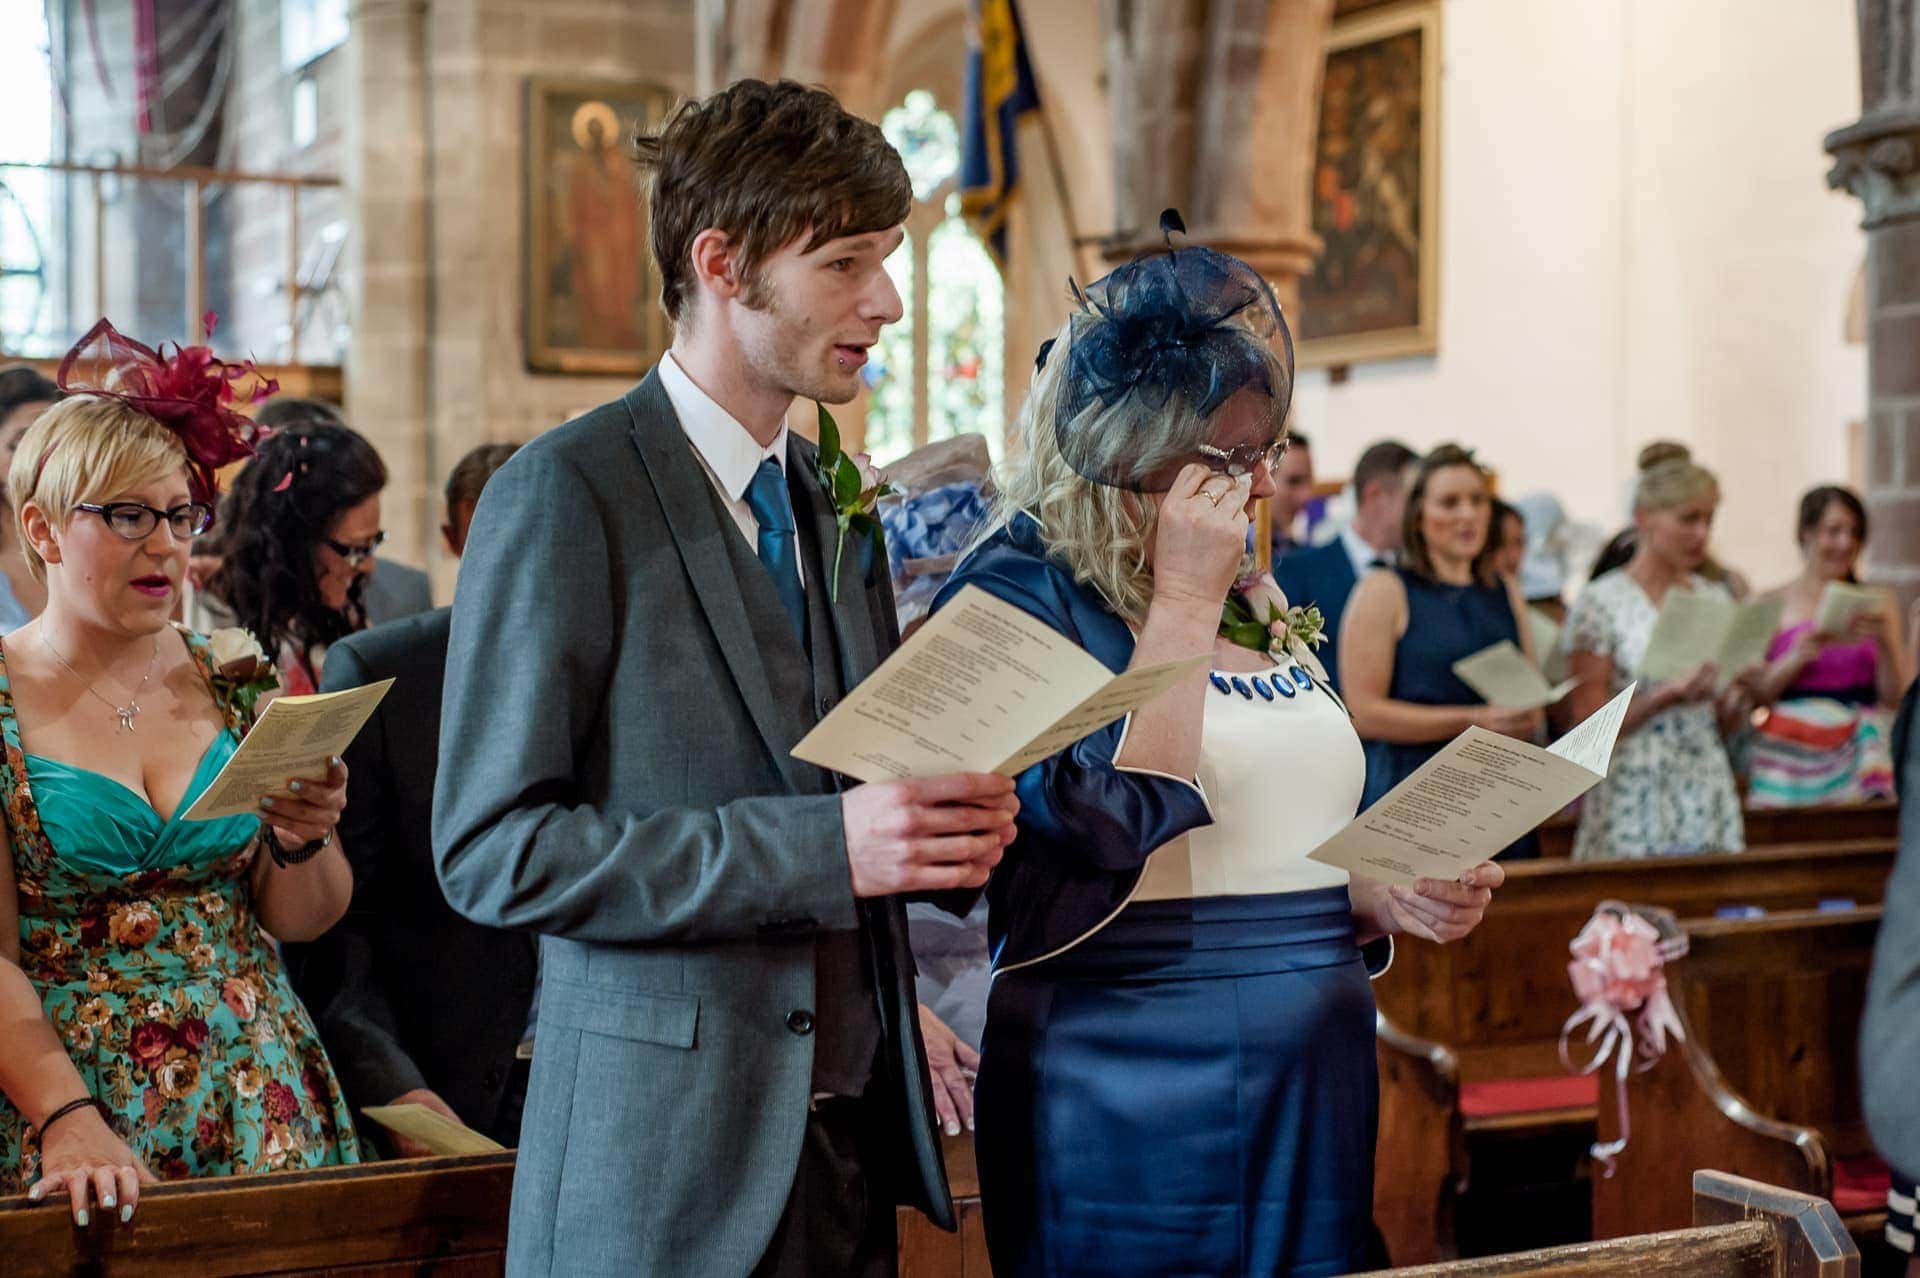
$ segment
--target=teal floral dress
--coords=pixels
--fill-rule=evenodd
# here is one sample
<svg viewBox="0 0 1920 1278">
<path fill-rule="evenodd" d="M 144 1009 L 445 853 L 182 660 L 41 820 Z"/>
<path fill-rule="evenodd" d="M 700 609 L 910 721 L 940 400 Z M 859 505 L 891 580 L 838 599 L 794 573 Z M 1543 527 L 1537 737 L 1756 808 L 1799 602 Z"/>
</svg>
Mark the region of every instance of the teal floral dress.
<svg viewBox="0 0 1920 1278">
<path fill-rule="evenodd" d="M 250 815 L 190 822 L 180 817 L 230 758 L 249 724 L 233 701 L 216 694 L 229 726 L 211 742 L 173 817 L 164 821 L 142 796 L 102 774 L 23 752 L 4 660 L 0 654 L 0 784 L 18 894 L 21 964 L 89 1091 L 111 1109 L 113 1128 L 161 1179 L 245 1174 L 361 1161 L 350 1113 L 312 1022 L 289 985 L 276 950 L 254 917 L 249 884 L 259 820 Z M 17 1110 L 0 1095 L 0 1193 L 19 1193 L 41 1177 L 39 1145 Z M 185 641 L 213 685 L 211 655 L 204 638 L 181 628 Z"/>
</svg>

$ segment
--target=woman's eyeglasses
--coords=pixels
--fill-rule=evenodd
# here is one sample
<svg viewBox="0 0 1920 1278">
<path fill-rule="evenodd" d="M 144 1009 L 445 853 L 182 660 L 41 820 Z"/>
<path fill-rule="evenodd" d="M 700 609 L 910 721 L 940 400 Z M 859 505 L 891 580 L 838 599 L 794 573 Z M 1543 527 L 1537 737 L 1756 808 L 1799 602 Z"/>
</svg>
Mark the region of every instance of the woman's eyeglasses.
<svg viewBox="0 0 1920 1278">
<path fill-rule="evenodd" d="M 350 567 L 358 567 L 372 557 L 385 540 L 385 531 L 378 531 L 370 540 L 360 543 L 345 543 L 329 538 L 322 538 L 322 543 L 344 559 Z"/>
<path fill-rule="evenodd" d="M 97 514 L 111 531 L 125 540 L 137 542 L 149 538 L 162 520 L 166 521 L 176 539 L 186 541 L 198 537 L 210 527 L 214 518 L 214 507 L 204 502 L 189 502 L 164 510 L 134 502 L 115 502 L 103 504 L 76 503 L 74 509 Z"/>
<path fill-rule="evenodd" d="M 1270 470 L 1277 468 L 1290 443 L 1290 436 L 1285 436 L 1271 445 L 1243 445 L 1229 450 L 1202 443 L 1197 449 L 1208 466 L 1214 471 L 1235 479 L 1252 473 L 1263 459 Z"/>
</svg>

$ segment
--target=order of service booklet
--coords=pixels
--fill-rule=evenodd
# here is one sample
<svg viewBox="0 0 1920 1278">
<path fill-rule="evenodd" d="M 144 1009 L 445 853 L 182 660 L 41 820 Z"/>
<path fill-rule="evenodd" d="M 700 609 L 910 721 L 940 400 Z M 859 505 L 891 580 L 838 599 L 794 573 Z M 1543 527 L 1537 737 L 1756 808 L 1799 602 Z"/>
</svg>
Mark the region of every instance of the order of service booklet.
<svg viewBox="0 0 1920 1278">
<path fill-rule="evenodd" d="M 967 772 L 1013 775 L 1146 704 L 1210 660 L 1206 655 L 1115 674 L 1069 639 L 1035 617 L 971 585 L 935 614 L 795 746 L 793 756 L 866 782 Z"/>
<path fill-rule="evenodd" d="M 1530 710 L 1555 704 L 1580 684 L 1578 679 L 1568 679 L 1550 686 L 1546 677 L 1512 640 L 1503 640 L 1454 663 L 1452 669 L 1456 676 L 1489 704 L 1514 710 Z"/>
<path fill-rule="evenodd" d="M 1308 856 L 1364 877 L 1408 886 L 1421 877 L 1452 881 L 1473 866 L 1492 857 L 1605 778 L 1615 742 L 1637 684 L 1628 687 L 1551 746 L 1544 748 L 1472 726 Z"/>
<path fill-rule="evenodd" d="M 327 759 L 340 754 L 359 731 L 393 682 L 392 678 L 341 692 L 279 697 L 269 703 L 225 765 L 187 812 L 184 819 L 198 821 L 247 813 L 259 814 L 259 799 L 282 790 L 289 778 L 323 779 L 327 774 Z"/>
</svg>

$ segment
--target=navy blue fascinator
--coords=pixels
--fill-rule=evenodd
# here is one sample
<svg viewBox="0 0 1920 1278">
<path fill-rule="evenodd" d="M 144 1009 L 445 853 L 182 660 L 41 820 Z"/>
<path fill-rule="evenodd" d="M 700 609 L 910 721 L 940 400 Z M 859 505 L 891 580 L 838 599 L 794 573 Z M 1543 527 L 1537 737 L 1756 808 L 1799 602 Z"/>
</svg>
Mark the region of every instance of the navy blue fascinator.
<svg viewBox="0 0 1920 1278">
<path fill-rule="evenodd" d="M 1203 246 L 1171 247 L 1172 234 L 1186 231 L 1176 210 L 1167 210 L 1160 218 L 1168 249 L 1140 256 L 1082 290 L 1070 282 L 1080 309 L 1071 318 L 1054 427 L 1062 457 L 1083 477 L 1100 484 L 1139 491 L 1165 491 L 1182 463 L 1195 460 L 1199 446 L 1208 442 L 1209 419 L 1232 396 L 1246 389 L 1268 397 L 1270 431 L 1264 439 L 1233 442 L 1270 444 L 1282 435 L 1292 391 L 1295 358 L 1290 334 L 1270 285 L 1245 261 Z M 1118 428 L 1104 412 L 1130 398 L 1147 411 L 1152 425 L 1132 430 Z M 1177 397 L 1188 411 L 1161 414 Z M 1045 365 L 1052 341 L 1040 350 L 1038 364 Z"/>
</svg>

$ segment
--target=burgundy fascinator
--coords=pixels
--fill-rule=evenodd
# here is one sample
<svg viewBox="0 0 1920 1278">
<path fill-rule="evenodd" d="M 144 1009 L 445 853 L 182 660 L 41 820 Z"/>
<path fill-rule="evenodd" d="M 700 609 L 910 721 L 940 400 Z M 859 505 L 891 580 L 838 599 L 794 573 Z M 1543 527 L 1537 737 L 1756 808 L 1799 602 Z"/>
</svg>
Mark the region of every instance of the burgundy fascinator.
<svg viewBox="0 0 1920 1278">
<path fill-rule="evenodd" d="M 174 346 L 169 356 L 165 343 L 156 351 L 122 334 L 104 317 L 63 357 L 55 381 L 64 392 L 114 398 L 155 419 L 178 436 L 187 453 L 190 490 L 195 500 L 212 503 L 217 495 L 216 473 L 221 467 L 253 456 L 255 441 L 264 433 L 248 417 L 234 409 L 237 383 L 251 376 L 255 385 L 243 403 L 255 403 L 277 392 L 278 382 L 262 374 L 251 359 L 232 364 L 218 359 L 207 346 Z M 211 336 L 217 317 L 209 312 L 202 325 Z"/>
</svg>

